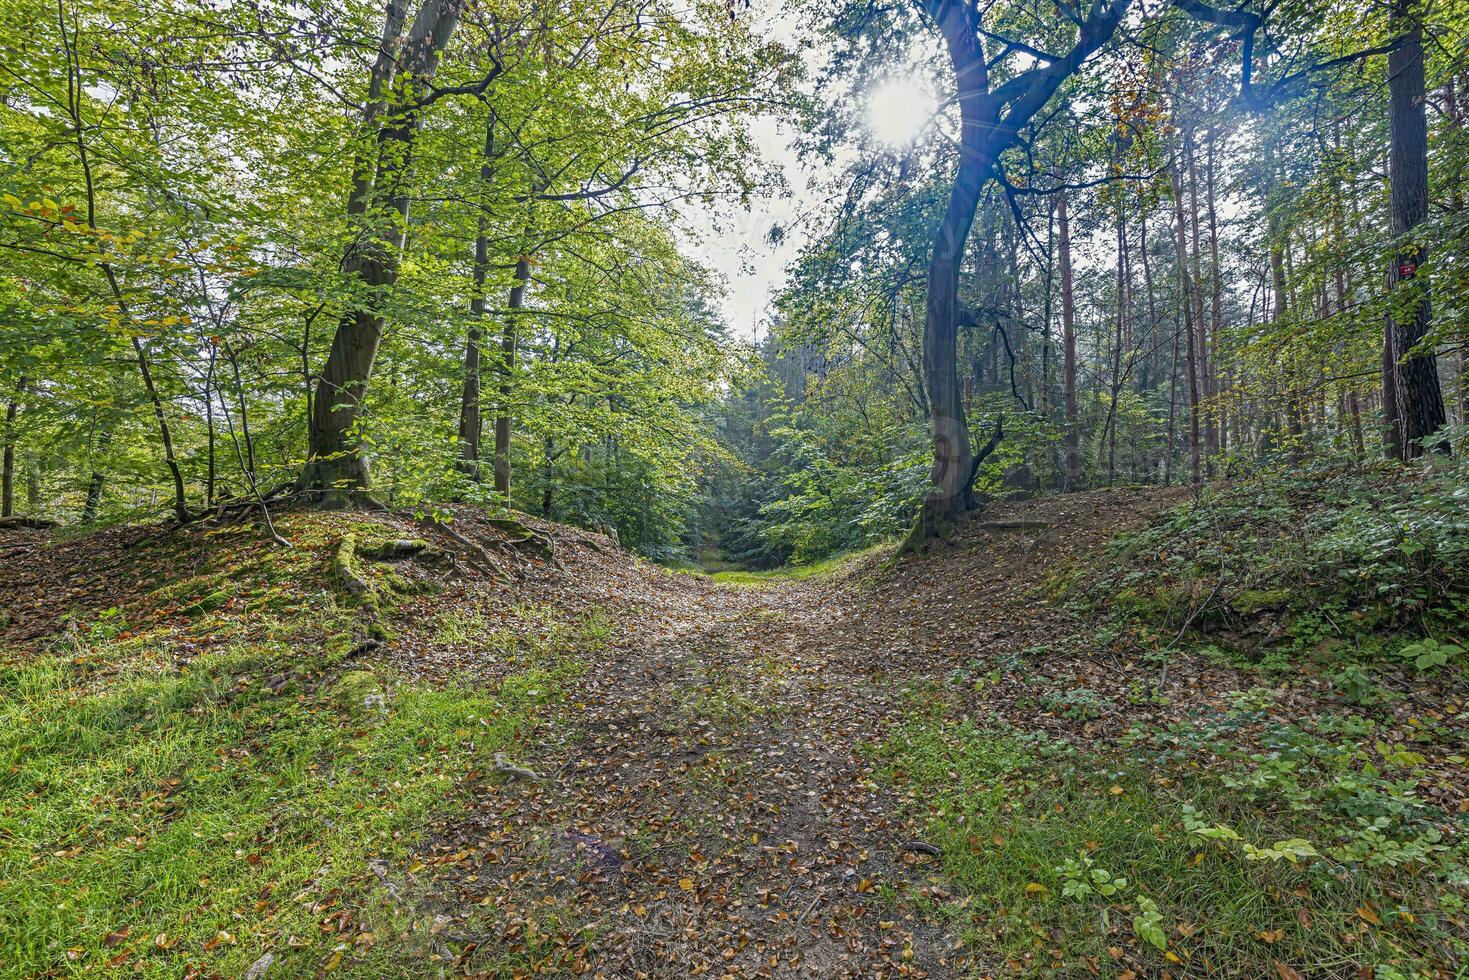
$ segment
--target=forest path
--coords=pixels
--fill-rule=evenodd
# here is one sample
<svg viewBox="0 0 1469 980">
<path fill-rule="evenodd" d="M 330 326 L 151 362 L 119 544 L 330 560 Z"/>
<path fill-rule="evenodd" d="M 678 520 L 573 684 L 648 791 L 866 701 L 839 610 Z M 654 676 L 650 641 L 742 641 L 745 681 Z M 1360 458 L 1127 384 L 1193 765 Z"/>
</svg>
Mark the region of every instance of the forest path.
<svg viewBox="0 0 1469 980">
<path fill-rule="evenodd" d="M 955 940 L 933 913 L 949 896 L 931 858 L 909 846 L 920 834 L 905 818 L 873 749 L 912 706 L 907 690 L 973 659 L 1017 652 L 1079 625 L 1037 596 L 1053 566 L 1176 499 L 1121 491 L 999 506 L 968 524 L 956 543 L 890 568 L 868 559 L 835 578 L 734 587 L 691 576 L 664 576 L 612 655 L 589 666 L 564 709 L 529 740 L 539 779 L 487 780 L 476 787 L 469 810 L 433 840 L 431 851 L 452 856 L 469 850 L 483 858 L 438 886 L 444 934 L 500 957 L 523 949 L 528 969 L 552 967 L 603 977 L 946 977 L 966 974 Z"/>
</svg>

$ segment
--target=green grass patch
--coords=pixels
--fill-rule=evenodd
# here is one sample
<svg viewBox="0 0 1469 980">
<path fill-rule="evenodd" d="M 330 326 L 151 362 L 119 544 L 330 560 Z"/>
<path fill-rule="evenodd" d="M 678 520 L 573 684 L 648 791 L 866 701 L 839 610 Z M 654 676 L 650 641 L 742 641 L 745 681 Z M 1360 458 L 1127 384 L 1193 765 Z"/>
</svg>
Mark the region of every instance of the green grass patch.
<svg viewBox="0 0 1469 980">
<path fill-rule="evenodd" d="M 1169 969 L 1193 975 L 1279 976 L 1277 962 L 1306 976 L 1355 975 L 1364 966 L 1380 977 L 1434 977 L 1464 957 L 1464 870 L 1451 856 L 1438 851 L 1423 861 L 1375 865 L 1331 857 L 1326 844 L 1340 834 L 1315 807 L 1245 792 L 1192 765 L 1168 766 L 1141 752 L 1114 757 L 1036 735 L 993 731 L 948 716 L 946 705 L 929 701 L 913 710 L 880 751 L 890 778 L 924 822 L 926 839 L 943 848 L 942 870 L 958 890 L 958 897 L 938 905 L 982 962 L 1016 975 L 1157 973 Z"/>
<path fill-rule="evenodd" d="M 863 549 L 834 556 L 808 564 L 792 565 L 766 570 L 729 570 L 713 572 L 709 577 L 720 583 L 735 585 L 759 585 L 782 581 L 796 581 L 834 576 L 848 569 L 862 560 L 891 547 L 892 541 L 883 541 Z"/>
<path fill-rule="evenodd" d="M 607 635 L 603 620 L 567 627 L 519 650 L 516 673 L 495 686 L 413 684 L 364 660 L 349 661 L 353 620 L 338 616 L 251 629 L 254 640 L 241 639 L 178 667 L 162 658 L 103 644 L 24 660 L 14 655 L 0 671 L 0 975 L 107 974 L 137 968 L 154 975 L 180 976 L 192 969 L 236 977 L 266 951 L 277 957 L 271 975 L 296 976 L 351 966 L 358 975 L 400 975 L 417 935 L 375 880 L 369 861 L 401 862 L 430 816 L 453 808 L 466 775 L 488 769 L 492 752 L 508 751 L 577 671 L 581 652 Z"/>
</svg>

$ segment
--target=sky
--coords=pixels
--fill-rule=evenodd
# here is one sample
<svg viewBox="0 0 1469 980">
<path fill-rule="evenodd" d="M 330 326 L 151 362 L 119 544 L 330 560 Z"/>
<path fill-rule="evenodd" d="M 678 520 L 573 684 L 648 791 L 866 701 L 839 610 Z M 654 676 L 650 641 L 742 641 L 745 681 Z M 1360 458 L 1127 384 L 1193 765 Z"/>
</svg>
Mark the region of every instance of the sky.
<svg viewBox="0 0 1469 980">
<path fill-rule="evenodd" d="M 726 323 L 734 336 L 751 341 L 765 334 L 762 326 L 774 298 L 785 281 L 787 267 L 794 259 L 810 233 L 801 227 L 792 227 L 800 201 L 814 175 L 806 172 L 793 147 L 794 131 L 769 116 L 755 120 L 752 128 L 762 159 L 781 170 L 789 189 L 786 195 L 752 200 L 748 210 L 724 201 L 698 208 L 688 217 L 702 240 L 692 246 L 695 256 L 724 279 L 728 288 L 721 307 Z M 767 237 L 776 224 L 793 231 L 778 244 L 771 244 Z"/>
<path fill-rule="evenodd" d="M 798 134 L 791 125 L 769 115 L 755 118 L 750 129 L 762 161 L 778 170 L 785 178 L 785 194 L 752 200 L 748 209 L 724 200 L 691 209 L 687 217 L 698 240 L 689 246 L 693 255 L 721 277 L 728 287 L 720 308 L 734 337 L 753 341 L 764 335 L 764 325 L 773 301 L 786 280 L 786 270 L 810 236 L 810 229 L 796 223 L 800 204 L 824 174 L 810 172 L 793 147 Z M 821 58 L 808 41 L 799 41 L 800 27 L 794 15 L 779 4 L 760 4 L 753 7 L 755 22 L 751 28 L 757 38 L 775 40 L 802 51 L 809 66 L 814 68 Z M 776 225 L 789 232 L 779 244 L 771 244 L 767 236 Z"/>
<path fill-rule="evenodd" d="M 811 237 L 823 230 L 819 214 L 813 214 L 812 203 L 839 165 L 803 161 L 794 148 L 799 134 L 793 126 L 770 115 L 752 121 L 751 131 L 762 161 L 784 175 L 786 194 L 753 200 L 748 209 L 722 201 L 685 212 L 697 241 L 690 244 L 690 252 L 728 284 L 721 307 L 727 326 L 736 337 L 753 341 L 764 335 L 772 304 L 785 282 L 788 268 Z M 869 94 L 870 126 L 877 141 L 894 144 L 908 141 L 933 118 L 934 99 L 922 83 L 901 70 L 876 84 Z M 795 14 L 776 5 L 759 4 L 754 7 L 756 19 L 752 29 L 761 40 L 776 40 L 801 53 L 809 78 L 817 77 L 827 53 L 819 37 L 801 29 Z M 785 234 L 778 245 L 769 241 L 770 230 L 779 225 Z"/>
</svg>

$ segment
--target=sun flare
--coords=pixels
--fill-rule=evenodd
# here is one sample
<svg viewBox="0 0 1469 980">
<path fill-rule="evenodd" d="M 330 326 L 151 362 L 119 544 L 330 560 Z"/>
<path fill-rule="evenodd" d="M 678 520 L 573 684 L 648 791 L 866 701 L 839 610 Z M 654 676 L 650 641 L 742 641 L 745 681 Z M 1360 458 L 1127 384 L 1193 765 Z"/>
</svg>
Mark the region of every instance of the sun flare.
<svg viewBox="0 0 1469 980">
<path fill-rule="evenodd" d="M 869 96 L 868 107 L 869 127 L 874 136 L 883 142 L 894 146 L 910 143 L 919 135 L 929 122 L 934 110 L 934 99 L 928 91 L 912 79 L 901 78 L 886 81 L 874 89 Z"/>
</svg>

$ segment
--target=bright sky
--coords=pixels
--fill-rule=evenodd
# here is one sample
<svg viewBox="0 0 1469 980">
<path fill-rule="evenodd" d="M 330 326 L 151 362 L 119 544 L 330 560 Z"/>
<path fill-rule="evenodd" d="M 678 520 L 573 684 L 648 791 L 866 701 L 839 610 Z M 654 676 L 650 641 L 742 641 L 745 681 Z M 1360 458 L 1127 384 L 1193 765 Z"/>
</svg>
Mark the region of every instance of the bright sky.
<svg viewBox="0 0 1469 980">
<path fill-rule="evenodd" d="M 762 336 L 775 297 L 785 283 L 787 269 L 811 235 L 822 230 L 818 222 L 810 221 L 813 203 L 830 173 L 824 168 L 811 172 L 793 148 L 798 133 L 789 125 L 768 116 L 757 119 L 751 126 L 762 159 L 784 174 L 788 194 L 753 200 L 748 210 L 722 202 L 687 213 L 701 241 L 690 248 L 697 257 L 725 279 L 728 289 L 721 310 L 735 336 L 752 340 Z M 867 95 L 870 132 L 880 141 L 895 145 L 910 141 L 931 121 L 935 100 L 922 84 L 901 74 L 878 82 Z M 802 34 L 792 12 L 763 4 L 755 6 L 758 18 L 753 28 L 759 37 L 777 40 L 801 52 L 812 78 L 825 58 L 820 46 Z M 779 225 L 786 234 L 779 244 L 769 242 L 770 230 Z"/>
<path fill-rule="evenodd" d="M 764 333 L 762 326 L 774 297 L 784 283 L 788 264 L 795 258 L 807 236 L 797 228 L 777 246 L 767 240 L 773 226 L 789 228 L 797 215 L 798 203 L 807 188 L 808 178 L 792 146 L 794 133 L 768 116 L 757 120 L 753 127 L 762 158 L 780 168 L 790 188 L 790 195 L 752 200 L 749 211 L 725 201 L 701 207 L 688 216 L 704 240 L 691 249 L 699 259 L 726 280 L 728 288 L 722 307 L 726 322 L 736 337 L 752 340 Z"/>
<path fill-rule="evenodd" d="M 734 335 L 750 341 L 762 335 L 772 301 L 786 280 L 786 269 L 807 239 L 810 231 L 793 226 L 802 203 L 821 176 L 808 173 L 793 148 L 797 133 L 789 126 L 768 115 L 754 120 L 751 129 L 762 159 L 785 175 L 787 194 L 752 200 L 748 210 L 724 200 L 690 210 L 687 216 L 702 240 L 691 247 L 694 256 L 726 280 L 727 292 L 721 307 L 725 320 Z M 757 19 L 752 28 L 757 37 L 772 39 L 803 51 L 809 67 L 815 69 L 820 57 L 798 43 L 798 20 L 779 4 L 757 4 L 750 11 Z M 790 232 L 777 246 L 768 242 L 769 232 L 777 225 Z"/>
</svg>

